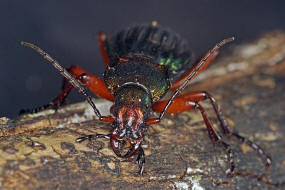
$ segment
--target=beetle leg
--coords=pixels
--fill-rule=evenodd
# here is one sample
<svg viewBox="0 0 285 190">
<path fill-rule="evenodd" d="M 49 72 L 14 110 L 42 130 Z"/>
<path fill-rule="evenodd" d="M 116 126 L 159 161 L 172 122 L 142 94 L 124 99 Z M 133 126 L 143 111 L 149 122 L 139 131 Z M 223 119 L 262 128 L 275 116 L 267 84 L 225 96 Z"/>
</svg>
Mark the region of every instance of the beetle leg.
<svg viewBox="0 0 285 190">
<path fill-rule="evenodd" d="M 191 92 L 177 97 L 170 106 L 166 113 L 179 113 L 190 110 L 193 106 L 193 102 L 197 102 L 209 99 L 214 110 L 220 123 L 220 127 L 224 135 L 231 137 L 234 137 L 240 141 L 240 142 L 245 143 L 250 146 L 253 150 L 255 150 L 260 157 L 261 157 L 265 164 L 266 168 L 270 167 L 272 161 L 269 155 L 268 155 L 264 152 L 262 148 L 253 142 L 243 137 L 236 132 L 231 132 L 228 126 L 226 121 L 223 116 L 217 104 L 215 99 L 212 95 L 207 92 L 203 91 L 199 91 L 195 92 Z M 167 100 L 159 102 L 158 102 L 154 104 L 153 109 L 155 111 L 159 112 L 163 111 L 167 103 Z M 150 124 L 159 122 L 159 118 L 153 118 L 146 122 L 150 123 Z"/>
<path fill-rule="evenodd" d="M 110 58 L 108 57 L 107 50 L 105 44 L 106 39 L 107 35 L 106 37 L 106 33 L 103 32 L 99 32 L 97 36 L 99 44 L 100 51 L 103 59 L 106 65 L 109 66 L 110 64 Z"/>
<path fill-rule="evenodd" d="M 214 97 L 209 93 L 205 91 L 195 91 L 197 92 L 192 92 L 185 94 L 181 96 L 180 97 L 184 99 L 186 101 L 191 101 L 198 102 L 209 99 L 212 106 L 215 112 L 220 123 L 221 130 L 222 130 L 224 134 L 228 135 L 230 134 L 230 130 L 229 129 L 226 121 L 223 116 L 221 111 L 220 110 Z M 178 109 L 177 111 L 179 111 Z"/>
<path fill-rule="evenodd" d="M 77 138 L 76 141 L 77 142 L 81 143 L 82 142 L 86 140 L 90 140 L 95 137 L 96 138 L 103 138 L 110 139 L 110 133 L 109 135 L 99 134 L 94 134 L 92 135 L 88 135 L 81 137 Z"/>
<path fill-rule="evenodd" d="M 104 81 L 97 77 L 89 73 L 83 69 L 78 66 L 72 65 L 68 70 L 73 76 L 83 84 L 88 87 L 89 90 L 95 94 L 105 99 L 113 101 L 115 99 L 114 98 L 110 93 L 106 87 Z M 60 94 L 50 103 L 51 106 L 56 108 L 62 105 L 73 87 L 66 79 L 63 80 L 62 90 Z"/>
<path fill-rule="evenodd" d="M 201 113 L 208 130 L 209 136 L 211 140 L 214 144 L 219 143 L 223 147 L 227 154 L 227 158 L 229 167 L 226 172 L 229 175 L 233 174 L 234 168 L 235 168 L 233 158 L 233 154 L 231 149 L 229 145 L 223 141 L 220 135 L 216 132 L 206 114 L 205 111 L 201 105 L 194 101 L 190 100 L 189 100 L 191 96 L 188 97 L 188 99 L 184 98 L 185 96 L 190 94 L 188 94 L 177 97 L 170 106 L 167 111 L 167 113 L 179 113 L 184 111 L 188 111 L 192 109 L 199 109 L 200 113 Z M 167 100 L 156 103 L 153 107 L 153 111 L 162 111 L 167 103 L 168 102 Z M 146 121 L 147 124 L 154 124 L 150 122 L 155 122 L 159 120 L 159 118 L 153 118 Z"/>
<path fill-rule="evenodd" d="M 40 48 L 33 44 L 25 42 L 21 42 L 22 45 L 28 47 L 32 48 L 34 50 L 38 53 L 42 55 L 44 58 L 45 59 L 51 63 L 55 69 L 57 69 L 60 73 L 71 85 L 77 89 L 80 94 L 84 96 L 93 109 L 95 114 L 99 119 L 100 121 L 109 122 L 113 122 L 116 120 L 111 116 L 102 116 L 100 112 L 97 108 L 90 95 L 88 94 L 86 89 L 84 85 L 71 74 L 64 68 L 54 59 L 47 53 Z M 85 74 L 88 75 L 88 73 Z"/>
<path fill-rule="evenodd" d="M 144 151 L 142 147 L 140 147 L 138 151 L 138 155 L 136 161 L 138 163 L 139 167 L 139 172 L 137 172 L 141 175 L 143 174 L 145 162 L 145 156 Z"/>
<path fill-rule="evenodd" d="M 197 102 L 196 106 L 200 111 L 207 127 L 208 132 L 211 139 L 213 143 L 218 143 L 222 145 L 224 149 L 227 153 L 228 169 L 226 170 L 226 174 L 228 175 L 232 175 L 234 171 L 235 165 L 234 167 L 233 153 L 229 145 L 223 141 L 221 137 L 214 129 L 210 121 L 206 115 L 205 112 L 204 108 L 199 104 Z"/>
<path fill-rule="evenodd" d="M 92 101 L 90 96 L 87 93 L 85 89 L 82 84 L 86 85 L 93 93 L 103 98 L 113 101 L 114 97 L 110 93 L 106 87 L 104 81 L 97 77 L 87 72 L 83 69 L 77 66 L 71 66 L 68 70 L 64 69 L 61 65 L 48 54 L 38 47 L 32 44 L 25 42 L 21 42 L 22 45 L 29 47 L 33 49 L 40 54 L 52 64 L 65 78 L 63 83 L 63 87 L 62 91 L 58 97 L 53 100 L 50 104 L 42 106 L 33 110 L 21 110 L 19 114 L 28 113 L 32 113 L 37 112 L 50 107 L 54 107 L 56 108 L 62 104 L 69 93 L 73 87 L 77 88 L 80 93 L 85 96 L 85 97 L 89 103 L 93 108 L 97 116 L 101 119 L 101 115 Z"/>
<path fill-rule="evenodd" d="M 112 101 L 114 100 L 114 98 L 110 93 L 106 87 L 104 81 L 98 77 L 94 76 L 78 66 L 72 65 L 68 70 L 74 77 L 87 87 L 90 91 L 99 96 L 105 99 Z M 64 100 L 69 93 L 73 87 L 67 80 L 68 79 L 64 79 L 62 87 L 62 91 L 58 97 L 51 102 L 58 103 L 62 104 Z"/>
<path fill-rule="evenodd" d="M 244 137 L 240 135 L 236 132 L 232 132 L 231 131 L 230 136 L 236 137 L 241 143 L 244 143 L 251 147 L 252 149 L 256 151 L 258 155 L 262 158 L 265 165 L 266 169 L 269 169 L 271 167 L 272 161 L 271 157 L 265 153 L 265 151 L 258 145 Z"/>
<path fill-rule="evenodd" d="M 68 69 L 67 69 L 75 78 L 75 79 L 80 81 L 83 84 L 88 87 L 89 90 L 95 94 L 105 99 L 112 101 L 114 100 L 114 98 L 110 93 L 106 87 L 104 81 L 97 77 L 89 73 L 83 69 L 78 66 L 73 65 Z M 27 113 L 36 113 L 40 111 L 48 108 L 52 108 L 57 109 L 62 105 L 64 104 L 66 98 L 74 86 L 68 82 L 67 79 L 64 78 L 62 86 L 62 89 L 59 95 L 48 104 L 39 107 L 32 110 L 22 110 L 21 109 L 20 114 Z"/>
<path fill-rule="evenodd" d="M 240 135 L 236 132 L 231 132 L 226 121 L 223 116 L 222 113 L 219 108 L 214 97 L 212 95 L 205 91 L 196 91 L 198 92 L 193 92 L 185 95 L 184 97 L 187 99 L 187 95 L 191 100 L 197 102 L 209 99 L 212 106 L 215 112 L 220 123 L 220 127 L 223 133 L 228 136 L 230 137 L 234 137 L 241 142 L 246 144 L 256 151 L 259 156 L 261 157 L 265 164 L 266 168 L 270 167 L 272 161 L 271 157 L 264 152 L 262 148 L 253 142 Z"/>
</svg>

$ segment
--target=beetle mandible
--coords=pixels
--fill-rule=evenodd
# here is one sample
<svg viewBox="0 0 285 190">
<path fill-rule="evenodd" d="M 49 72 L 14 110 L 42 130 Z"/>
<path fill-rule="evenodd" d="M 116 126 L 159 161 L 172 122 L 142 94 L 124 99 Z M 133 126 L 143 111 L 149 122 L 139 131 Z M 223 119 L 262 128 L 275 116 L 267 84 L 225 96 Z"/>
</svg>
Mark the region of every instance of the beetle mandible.
<svg viewBox="0 0 285 190">
<path fill-rule="evenodd" d="M 62 105 L 65 99 L 74 86 L 87 100 L 94 110 L 100 121 L 112 123 L 112 128 L 111 133 L 107 135 L 101 134 L 93 134 L 78 138 L 76 142 L 81 142 L 88 139 L 97 138 L 105 138 L 110 140 L 111 146 L 115 154 L 119 157 L 128 158 L 137 153 L 137 162 L 139 166 L 139 174 L 143 175 L 145 160 L 145 156 L 142 144 L 144 133 L 148 128 L 149 125 L 159 123 L 166 113 L 179 113 L 195 109 L 199 110 L 205 122 L 211 142 L 220 144 L 225 150 L 227 155 L 228 165 L 227 174 L 232 175 L 235 168 L 233 160 L 233 154 L 230 147 L 214 129 L 206 114 L 204 109 L 199 102 L 205 100 L 210 100 L 211 104 L 220 123 L 220 127 L 223 134 L 227 136 L 234 137 L 240 141 L 247 144 L 261 156 L 268 168 L 271 164 L 271 159 L 259 146 L 243 137 L 237 133 L 229 130 L 227 123 L 218 107 L 215 99 L 208 92 L 202 91 L 192 92 L 181 95 L 179 95 L 191 79 L 192 79 L 202 71 L 214 60 L 218 53 L 220 47 L 234 40 L 234 37 L 225 39 L 218 43 L 212 48 L 196 63 L 191 63 L 191 51 L 187 42 L 174 32 L 155 23 L 150 24 L 136 25 L 122 30 L 111 36 L 107 36 L 103 31 L 98 34 L 99 46 L 106 68 L 104 75 L 104 80 L 91 74 L 78 66 L 71 66 L 68 70 L 64 69 L 61 65 L 48 54 L 38 47 L 32 44 L 22 41 L 22 45 L 32 48 L 39 53 L 53 65 L 65 78 L 63 88 L 59 96 L 43 108 L 57 108 Z M 103 98 L 115 102 L 110 110 L 113 116 L 102 116 L 91 98 L 87 93 L 85 86 L 95 94 Z M 170 91 L 174 92 L 169 100 L 161 100 L 164 95 Z M 153 111 L 160 113 L 159 117 L 151 117 Z M 128 144 L 127 148 L 124 146 Z"/>
</svg>

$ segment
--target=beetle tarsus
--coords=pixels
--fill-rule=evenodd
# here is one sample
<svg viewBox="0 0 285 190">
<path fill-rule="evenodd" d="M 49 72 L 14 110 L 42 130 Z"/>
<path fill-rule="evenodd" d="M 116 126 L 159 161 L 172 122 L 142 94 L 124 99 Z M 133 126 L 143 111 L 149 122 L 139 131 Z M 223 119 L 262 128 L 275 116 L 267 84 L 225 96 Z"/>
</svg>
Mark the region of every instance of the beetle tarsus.
<svg viewBox="0 0 285 190">
<path fill-rule="evenodd" d="M 272 161 L 271 157 L 265 153 L 261 147 L 255 143 L 242 136 L 235 132 L 234 132 L 230 134 L 231 136 L 235 137 L 242 143 L 244 143 L 251 147 L 262 159 L 264 163 L 266 168 L 267 168 L 271 167 Z"/>
</svg>

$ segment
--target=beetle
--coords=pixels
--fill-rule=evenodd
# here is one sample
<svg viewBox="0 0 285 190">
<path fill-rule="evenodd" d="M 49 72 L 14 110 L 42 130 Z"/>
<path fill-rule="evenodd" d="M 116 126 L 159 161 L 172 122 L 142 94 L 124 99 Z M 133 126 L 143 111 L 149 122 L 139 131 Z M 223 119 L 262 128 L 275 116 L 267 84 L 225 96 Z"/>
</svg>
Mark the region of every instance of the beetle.
<svg viewBox="0 0 285 190">
<path fill-rule="evenodd" d="M 22 45 L 32 48 L 50 62 L 64 77 L 63 88 L 59 96 L 43 108 L 57 108 L 63 104 L 65 99 L 73 87 L 74 87 L 83 95 L 94 110 L 100 121 L 105 122 L 112 123 L 112 129 L 110 134 L 91 134 L 78 138 L 76 142 L 81 142 L 88 139 L 97 138 L 105 138 L 110 140 L 111 147 L 117 156 L 123 158 L 128 158 L 136 154 L 138 155 L 136 160 L 139 166 L 139 175 L 143 174 L 145 162 L 145 155 L 142 146 L 144 134 L 149 125 L 156 124 L 160 122 L 166 114 L 176 113 L 176 114 L 194 109 L 199 110 L 206 125 L 209 136 L 211 140 L 214 144 L 220 144 L 226 152 L 228 164 L 227 175 L 233 175 L 235 167 L 233 159 L 233 153 L 230 145 L 223 141 L 222 136 L 216 132 L 207 116 L 205 111 L 200 102 L 204 100 L 209 100 L 220 123 L 220 129 L 225 136 L 234 137 L 243 143 L 247 144 L 258 153 L 268 168 L 271 164 L 271 158 L 264 152 L 262 148 L 253 142 L 248 140 L 237 133 L 230 131 L 229 127 L 220 110 L 214 97 L 209 93 L 205 91 L 200 91 L 192 92 L 180 95 L 181 91 L 185 88 L 188 82 L 209 66 L 218 54 L 220 47 L 234 40 L 234 37 L 225 39 L 218 43 L 206 52 L 198 62 L 194 63 L 191 61 L 192 57 L 192 52 L 187 42 L 177 34 L 171 30 L 161 26 L 154 22 L 150 24 L 135 25 L 122 30 L 113 35 L 109 36 L 102 31 L 98 35 L 99 47 L 106 66 L 103 80 L 98 77 L 91 74 L 78 66 L 72 66 L 68 69 L 63 68 L 59 63 L 43 50 L 36 46 L 30 43 L 22 42 Z M 112 116 L 103 116 L 97 108 L 91 97 L 86 91 L 86 87 L 95 94 L 103 98 L 115 102 L 110 109 Z M 171 98 L 167 100 L 161 100 L 166 94 L 172 92 Z M 158 112 L 160 117 L 152 117 L 152 112 Z"/>
</svg>

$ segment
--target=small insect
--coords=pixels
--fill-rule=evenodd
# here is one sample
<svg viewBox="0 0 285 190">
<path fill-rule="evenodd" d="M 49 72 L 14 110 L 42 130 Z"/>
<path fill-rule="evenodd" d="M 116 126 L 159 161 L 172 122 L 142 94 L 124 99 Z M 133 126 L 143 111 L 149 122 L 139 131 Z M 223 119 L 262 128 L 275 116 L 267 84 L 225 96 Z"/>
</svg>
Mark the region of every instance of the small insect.
<svg viewBox="0 0 285 190">
<path fill-rule="evenodd" d="M 229 176 L 233 175 L 235 167 L 233 159 L 233 153 L 230 147 L 216 131 L 207 116 L 200 102 L 204 100 L 210 100 L 211 104 L 220 123 L 220 127 L 223 134 L 230 137 L 234 137 L 240 141 L 247 144 L 259 154 L 268 168 L 271 164 L 271 159 L 259 146 L 236 133 L 230 131 L 227 123 L 217 105 L 216 101 L 212 95 L 205 91 L 197 91 L 179 95 L 189 82 L 209 65 L 215 58 L 218 54 L 220 47 L 234 40 L 234 37 L 225 39 L 218 43 L 212 48 L 196 63 L 191 62 L 192 56 L 190 48 L 187 42 L 174 32 L 153 22 L 152 24 L 136 25 L 122 30 L 113 35 L 109 36 L 102 32 L 98 34 L 99 45 L 102 56 L 106 66 L 103 80 L 91 74 L 78 66 L 72 66 L 67 70 L 64 68 L 48 54 L 38 47 L 30 43 L 22 42 L 22 45 L 32 48 L 50 62 L 65 78 L 63 88 L 59 96 L 43 108 L 57 108 L 63 104 L 70 91 L 74 87 L 83 95 L 94 110 L 100 121 L 105 122 L 112 123 L 111 134 L 91 134 L 78 138 L 76 142 L 81 142 L 88 139 L 97 138 L 105 138 L 110 140 L 111 147 L 117 156 L 123 158 L 128 158 L 137 153 L 137 162 L 139 166 L 139 174 L 143 174 L 145 162 L 145 155 L 142 146 L 144 134 L 150 125 L 159 123 L 166 114 L 175 113 L 175 114 L 195 109 L 199 110 L 205 122 L 211 141 L 222 146 L 226 152 L 228 165 L 226 172 Z M 114 102 L 110 110 L 113 116 L 103 116 L 98 109 L 86 91 L 86 87 L 95 94 L 103 98 Z M 167 92 L 172 92 L 172 97 L 168 100 L 161 100 Z M 152 117 L 153 112 L 158 112 L 160 117 Z"/>
</svg>

